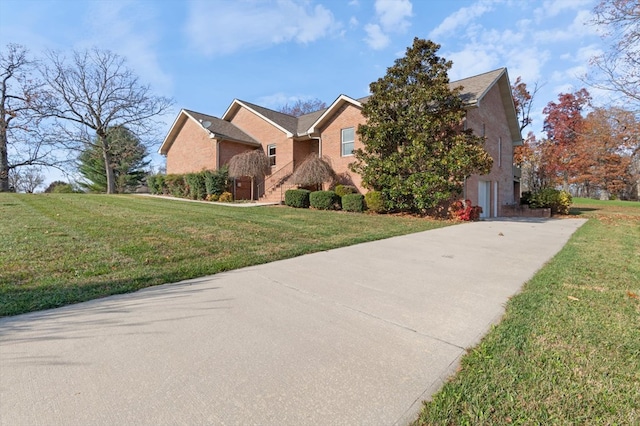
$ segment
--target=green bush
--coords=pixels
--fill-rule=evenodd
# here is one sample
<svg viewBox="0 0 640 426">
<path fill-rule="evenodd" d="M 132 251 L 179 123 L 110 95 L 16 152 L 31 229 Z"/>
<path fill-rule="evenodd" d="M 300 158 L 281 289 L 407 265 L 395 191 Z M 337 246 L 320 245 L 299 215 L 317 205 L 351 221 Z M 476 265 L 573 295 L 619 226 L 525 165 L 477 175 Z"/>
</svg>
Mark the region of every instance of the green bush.
<svg viewBox="0 0 640 426">
<path fill-rule="evenodd" d="M 71 184 L 67 183 L 61 183 L 57 185 L 56 185 L 52 188 L 51 192 L 56 193 L 75 193 L 77 192 Z"/>
<path fill-rule="evenodd" d="M 159 195 L 164 193 L 165 191 L 164 175 L 160 174 L 152 175 L 147 176 L 147 186 L 151 194 Z"/>
<path fill-rule="evenodd" d="M 382 193 L 378 191 L 370 191 L 364 195 L 365 199 L 366 208 L 371 211 L 378 213 L 382 213 L 386 210 Z"/>
<path fill-rule="evenodd" d="M 285 192 L 285 205 L 292 207 L 299 208 L 308 208 L 310 204 L 310 191 L 303 189 L 290 189 Z"/>
<path fill-rule="evenodd" d="M 363 212 L 365 207 L 364 196 L 361 194 L 357 194 L 354 193 L 350 194 L 346 194 L 341 198 L 342 204 L 342 209 L 346 211 L 353 212 Z"/>
<path fill-rule="evenodd" d="M 183 175 L 174 174 L 170 174 L 165 177 L 165 183 L 168 193 L 175 197 L 187 197 L 188 193 L 188 189 Z"/>
<path fill-rule="evenodd" d="M 335 193 L 341 198 L 348 194 L 357 194 L 358 192 L 356 188 L 356 187 L 349 185 L 344 185 L 338 184 L 334 189 Z"/>
<path fill-rule="evenodd" d="M 316 191 L 309 194 L 309 200 L 310 206 L 316 209 L 323 210 L 340 210 L 340 197 L 333 191 Z"/>
<path fill-rule="evenodd" d="M 570 205 L 572 204 L 572 197 L 568 192 L 559 190 L 552 188 L 546 188 L 538 192 L 527 194 L 526 199 L 528 201 L 528 205 L 532 208 L 550 208 L 552 214 L 568 214 Z M 524 196 L 526 193 L 523 193 L 523 198 Z"/>
<path fill-rule="evenodd" d="M 220 196 L 224 192 L 228 192 L 230 188 L 229 187 L 228 169 L 226 166 L 215 171 L 205 171 L 204 174 L 206 193 L 209 195 L 215 195 Z"/>
<path fill-rule="evenodd" d="M 190 199 L 196 200 L 200 200 L 205 198 L 207 194 L 206 189 L 204 171 L 199 173 L 189 173 L 184 176 L 184 179 L 187 185 L 188 193 Z"/>
</svg>

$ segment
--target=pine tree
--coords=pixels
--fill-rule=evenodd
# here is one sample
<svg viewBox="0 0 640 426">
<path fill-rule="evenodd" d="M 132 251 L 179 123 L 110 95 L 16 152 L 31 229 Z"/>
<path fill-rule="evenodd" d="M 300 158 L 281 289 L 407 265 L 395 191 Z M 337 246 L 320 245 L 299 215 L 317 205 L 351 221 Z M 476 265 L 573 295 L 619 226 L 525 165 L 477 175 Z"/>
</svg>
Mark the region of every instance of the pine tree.
<svg viewBox="0 0 640 426">
<path fill-rule="evenodd" d="M 134 134 L 124 127 L 118 127 L 109 130 L 107 137 L 110 157 L 115 180 L 115 192 L 120 193 L 129 192 L 142 182 L 146 174 L 144 168 L 149 165 L 149 161 L 145 160 L 147 153 L 146 148 Z M 92 192 L 107 192 L 107 180 L 103 148 L 97 142 L 93 145 L 81 152 L 78 158 L 78 170 L 87 182 L 80 185 Z"/>
</svg>

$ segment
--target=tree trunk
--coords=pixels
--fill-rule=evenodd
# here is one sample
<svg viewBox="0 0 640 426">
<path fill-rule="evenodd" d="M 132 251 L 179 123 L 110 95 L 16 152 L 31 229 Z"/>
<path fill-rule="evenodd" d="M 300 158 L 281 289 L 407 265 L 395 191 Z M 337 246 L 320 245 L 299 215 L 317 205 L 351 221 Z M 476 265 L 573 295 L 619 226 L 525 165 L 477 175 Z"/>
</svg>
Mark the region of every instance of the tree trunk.
<svg viewBox="0 0 640 426">
<path fill-rule="evenodd" d="M 9 180 L 8 175 L 9 171 L 6 129 L 1 129 L 3 130 L 0 134 L 0 192 L 9 192 Z"/>
<path fill-rule="evenodd" d="M 111 156 L 109 150 L 109 146 L 106 137 L 100 136 L 101 144 L 102 146 L 103 156 L 105 163 L 105 170 L 106 174 L 107 186 L 106 190 L 107 194 L 112 194 L 116 193 L 115 176 L 112 164 L 111 163 Z"/>
</svg>

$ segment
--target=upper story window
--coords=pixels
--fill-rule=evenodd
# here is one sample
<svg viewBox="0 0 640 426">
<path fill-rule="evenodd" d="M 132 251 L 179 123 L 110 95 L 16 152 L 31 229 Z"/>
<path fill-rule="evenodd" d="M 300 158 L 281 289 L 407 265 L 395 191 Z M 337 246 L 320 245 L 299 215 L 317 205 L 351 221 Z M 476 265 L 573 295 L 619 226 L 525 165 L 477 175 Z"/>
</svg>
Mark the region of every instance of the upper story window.
<svg viewBox="0 0 640 426">
<path fill-rule="evenodd" d="M 276 144 L 272 144 L 267 146 L 267 154 L 269 161 L 269 165 L 273 167 L 274 166 L 276 165 Z"/>
<path fill-rule="evenodd" d="M 348 156 L 353 155 L 354 148 L 355 134 L 354 129 L 352 126 L 351 128 L 341 129 L 341 156 Z"/>
</svg>

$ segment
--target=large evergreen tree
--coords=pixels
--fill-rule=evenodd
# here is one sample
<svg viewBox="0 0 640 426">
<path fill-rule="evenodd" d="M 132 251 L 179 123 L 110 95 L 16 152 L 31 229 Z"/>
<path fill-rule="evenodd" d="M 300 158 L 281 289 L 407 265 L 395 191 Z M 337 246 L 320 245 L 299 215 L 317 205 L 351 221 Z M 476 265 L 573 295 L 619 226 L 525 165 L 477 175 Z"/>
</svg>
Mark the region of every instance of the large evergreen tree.
<svg viewBox="0 0 640 426">
<path fill-rule="evenodd" d="M 108 131 L 107 142 L 111 163 L 110 167 L 113 171 L 115 184 L 115 192 L 120 193 L 131 191 L 142 182 L 146 174 L 145 167 L 149 166 L 149 161 L 145 160 L 147 153 L 146 148 L 134 134 L 124 127 L 116 127 Z M 78 170 L 86 181 L 80 185 L 92 192 L 107 192 L 107 177 L 102 146 L 96 143 L 81 152 L 78 158 Z"/>
<path fill-rule="evenodd" d="M 368 188 L 382 192 L 388 209 L 398 211 L 424 211 L 435 207 L 457 194 L 461 193 L 465 177 L 475 173 L 486 174 L 491 170 L 492 160 L 483 147 L 484 138 L 473 134 L 471 130 L 463 130 L 462 123 L 465 116 L 464 105 L 459 95 L 461 88 L 450 89 L 448 73 L 452 63 L 436 55 L 440 46 L 430 41 L 415 38 L 412 46 L 408 48 L 405 56 L 396 60 L 394 65 L 388 69 L 386 75 L 370 85 L 371 95 L 363 107 L 363 114 L 367 120 L 366 124 L 359 126 L 358 131 L 365 148 L 354 151 L 356 161 L 352 166 L 353 170 L 361 175 L 364 183 Z"/>
</svg>

